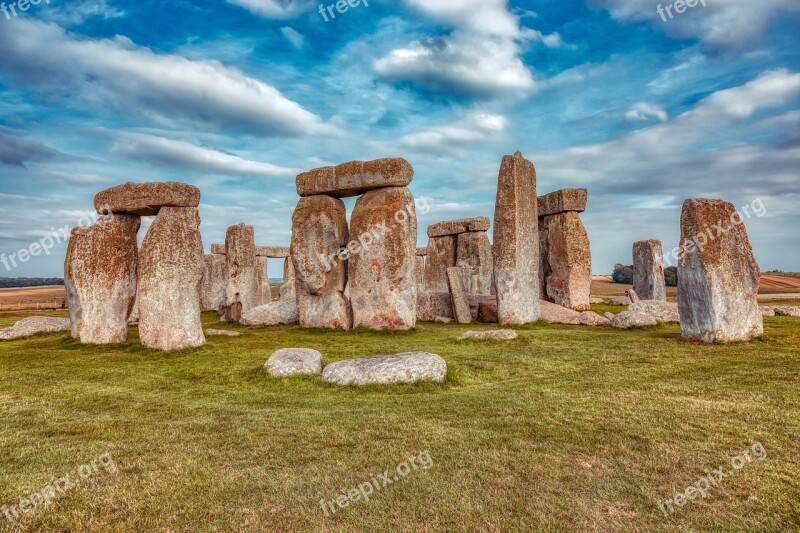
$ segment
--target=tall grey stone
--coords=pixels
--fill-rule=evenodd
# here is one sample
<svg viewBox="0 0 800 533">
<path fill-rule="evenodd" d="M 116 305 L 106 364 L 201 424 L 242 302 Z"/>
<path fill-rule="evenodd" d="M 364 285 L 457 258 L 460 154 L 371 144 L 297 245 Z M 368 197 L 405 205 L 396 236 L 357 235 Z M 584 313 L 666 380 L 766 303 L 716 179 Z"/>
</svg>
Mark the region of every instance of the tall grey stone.
<svg viewBox="0 0 800 533">
<path fill-rule="evenodd" d="M 634 243 L 633 248 L 633 288 L 642 300 L 650 300 L 667 301 L 663 263 L 663 254 L 661 240 L 647 240 Z"/>
<path fill-rule="evenodd" d="M 209 254 L 204 257 L 204 268 L 200 291 L 201 297 L 201 309 L 204 311 L 219 311 L 225 300 L 225 293 L 227 285 L 227 263 L 225 255 L 213 254 Z"/>
<path fill-rule="evenodd" d="M 458 324 L 469 324 L 472 320 L 471 312 L 466 290 L 463 280 L 462 273 L 462 268 L 456 267 L 451 267 L 447 271 L 448 284 L 453 306 L 453 313 Z"/>
<path fill-rule="evenodd" d="M 457 257 L 456 266 L 460 267 L 464 278 L 464 282 L 470 294 L 483 295 L 495 294 L 494 279 L 494 271 L 492 247 L 486 231 L 478 231 L 459 234 L 457 238 Z"/>
<path fill-rule="evenodd" d="M 241 318 L 243 313 L 258 306 L 261 299 L 261 288 L 255 242 L 253 226 L 238 224 L 228 228 L 226 235 L 226 242 L 227 284 L 224 305 L 222 311 L 222 320 L 238 322 Z"/>
<path fill-rule="evenodd" d="M 447 269 L 456 265 L 457 257 L 457 235 L 446 235 L 448 236 L 435 237 L 429 238 L 425 263 L 425 286 L 427 291 L 436 292 L 448 292 L 447 277 Z"/>
</svg>

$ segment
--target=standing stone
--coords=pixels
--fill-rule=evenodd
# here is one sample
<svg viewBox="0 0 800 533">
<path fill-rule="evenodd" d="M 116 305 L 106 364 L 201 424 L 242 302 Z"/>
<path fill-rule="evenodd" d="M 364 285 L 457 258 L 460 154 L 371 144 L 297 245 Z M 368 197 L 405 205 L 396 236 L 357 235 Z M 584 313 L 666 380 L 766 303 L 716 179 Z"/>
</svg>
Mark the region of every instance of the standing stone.
<svg viewBox="0 0 800 533">
<path fill-rule="evenodd" d="M 486 231 L 479 231 L 460 234 L 457 239 L 457 257 L 456 266 L 461 267 L 465 285 L 469 290 L 469 294 L 480 295 L 489 295 L 494 293 L 494 273 L 492 247 Z"/>
<path fill-rule="evenodd" d="M 225 255 L 213 254 L 209 254 L 204 257 L 204 268 L 200 291 L 201 297 L 201 309 L 204 311 L 219 311 L 225 300 L 225 293 L 227 285 L 227 264 Z"/>
<path fill-rule="evenodd" d="M 293 263 L 290 257 L 286 257 L 284 261 L 283 279 L 284 283 L 280 286 L 280 300 L 296 299 L 295 280 L 295 273 Z"/>
<path fill-rule="evenodd" d="M 746 341 L 763 334 L 763 319 L 757 301 L 760 276 L 760 269 L 754 257 L 751 245 L 741 217 L 732 204 L 721 200 L 691 199 L 684 203 L 681 218 L 681 253 L 678 264 L 678 297 L 682 334 L 684 338 L 708 342 Z"/>
<path fill-rule="evenodd" d="M 201 321 L 200 298 L 199 290 L 203 269 L 203 246 L 199 229 L 200 219 L 197 208 L 163 207 L 150 228 L 143 242 L 139 257 L 139 333 L 141 342 L 147 348 L 170 351 L 202 346 L 205 342 Z"/>
<path fill-rule="evenodd" d="M 272 300 L 271 290 L 268 271 L 268 256 L 257 256 L 257 267 L 259 291 L 258 306 L 269 304 Z"/>
<path fill-rule="evenodd" d="M 467 324 L 471 323 L 472 319 L 469 302 L 463 281 L 462 269 L 458 267 L 452 267 L 447 270 L 448 283 L 453 305 L 453 312 L 457 322 L 460 324 Z"/>
<path fill-rule="evenodd" d="M 416 255 L 415 272 L 415 277 L 417 285 L 417 291 L 421 292 L 425 290 L 425 257 L 420 255 Z"/>
<path fill-rule="evenodd" d="M 347 266 L 339 251 L 348 243 L 348 230 L 345 207 L 341 200 L 325 195 L 302 197 L 293 213 L 291 255 L 295 272 L 295 286 L 300 324 L 305 328 L 350 329 L 352 322 L 349 303 L 344 294 L 347 277 Z"/>
<path fill-rule="evenodd" d="M 408 330 L 416 325 L 416 254 L 417 222 L 414 198 L 406 187 L 391 187 L 369 191 L 358 199 L 351 217 L 351 235 L 359 237 L 371 233 L 375 238 L 372 244 L 361 246 L 357 240 L 349 244 L 349 273 L 348 288 L 353 314 L 353 327 L 363 326 L 375 330 Z"/>
<path fill-rule="evenodd" d="M 127 341 L 128 321 L 136 299 L 137 287 L 137 260 L 138 256 L 137 233 L 140 227 L 140 216 L 124 215 L 101 216 L 94 226 L 73 229 L 65 260 L 65 281 L 72 336 L 85 344 L 100 344 L 123 343 Z"/>
<path fill-rule="evenodd" d="M 633 288 L 642 300 L 650 300 L 667 301 L 663 263 L 663 254 L 661 241 L 655 240 L 634 242 L 633 249 Z"/>
<path fill-rule="evenodd" d="M 590 242 L 584 226 L 577 212 L 563 212 L 561 213 L 540 218 L 538 231 L 540 248 L 539 283 L 542 298 L 558 305 L 578 311 L 590 310 L 590 298 L 592 275 Z"/>
<path fill-rule="evenodd" d="M 498 303 L 498 318 L 501 325 L 522 324 L 538 321 L 540 314 L 538 269 L 539 249 L 536 185 L 536 172 L 533 164 L 524 158 L 519 151 L 513 156 L 504 156 L 499 174 L 494 226 L 494 255 L 495 275 Z"/>
<path fill-rule="evenodd" d="M 436 292 L 448 292 L 447 277 L 447 269 L 455 266 L 457 258 L 457 236 L 453 235 L 429 238 L 425 266 L 425 286 L 427 291 Z"/>
<path fill-rule="evenodd" d="M 222 320 L 238 322 L 244 312 L 258 306 L 261 298 L 260 282 L 253 227 L 243 224 L 239 224 L 228 228 L 226 235 L 226 257 L 228 274 L 225 301 L 222 311 Z"/>
</svg>

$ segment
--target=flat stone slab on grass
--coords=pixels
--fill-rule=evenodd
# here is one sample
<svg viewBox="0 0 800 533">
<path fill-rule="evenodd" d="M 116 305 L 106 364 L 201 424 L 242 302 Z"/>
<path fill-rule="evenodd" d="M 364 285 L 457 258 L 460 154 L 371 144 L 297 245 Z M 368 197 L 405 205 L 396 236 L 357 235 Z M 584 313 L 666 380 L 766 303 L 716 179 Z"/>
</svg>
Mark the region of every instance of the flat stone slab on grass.
<svg viewBox="0 0 800 533">
<path fill-rule="evenodd" d="M 629 306 L 628 311 L 641 312 L 651 315 L 659 322 L 670 323 L 680 323 L 680 318 L 678 304 L 655 300 L 642 300 Z"/>
<path fill-rule="evenodd" d="M 273 353 L 265 364 L 265 368 L 268 373 L 275 377 L 289 377 L 299 375 L 319 375 L 322 371 L 322 357 L 321 353 L 312 349 L 294 348 L 287 348 L 285 349 L 280 349 Z"/>
<path fill-rule="evenodd" d="M 779 306 L 775 308 L 775 316 L 781 316 L 800 317 L 800 306 Z"/>
<path fill-rule="evenodd" d="M 94 199 L 94 205 L 97 212 L 103 214 L 107 209 L 116 214 L 128 214 L 144 216 L 150 216 L 157 215 L 162 207 L 177 207 L 198 208 L 200 201 L 200 191 L 196 186 L 175 182 L 160 182 L 138 183 L 129 182 L 122 185 L 107 189 L 98 193 Z"/>
<path fill-rule="evenodd" d="M 0 330 L 0 340 L 11 340 L 29 337 L 37 334 L 70 331 L 70 320 L 66 318 L 45 317 L 33 316 L 20 320 L 12 327 Z"/>
<path fill-rule="evenodd" d="M 652 326 L 657 325 L 658 322 L 654 316 L 648 313 L 641 311 L 626 311 L 619 314 L 611 321 L 613 327 L 620 329 L 629 329 L 637 327 Z"/>
<path fill-rule="evenodd" d="M 270 326 L 296 324 L 299 320 L 297 303 L 295 299 L 285 299 L 257 307 L 243 313 L 240 323 L 249 326 Z"/>
<path fill-rule="evenodd" d="M 329 365 L 323 370 L 322 379 L 327 382 L 343 386 L 358 385 L 387 384 L 411 384 L 424 381 L 443 382 L 447 372 L 447 364 L 439 355 L 423 352 L 410 352 L 386 356 L 377 356 L 359 359 L 343 360 Z"/>
<path fill-rule="evenodd" d="M 223 336 L 236 337 L 241 336 L 241 332 L 227 330 L 211 329 L 207 329 L 205 332 L 206 336 Z"/>
<path fill-rule="evenodd" d="M 494 330 L 490 331 L 468 331 L 460 335 L 457 340 L 461 341 L 466 340 L 482 340 L 505 341 L 513 340 L 518 338 L 518 334 L 512 330 Z"/>
</svg>

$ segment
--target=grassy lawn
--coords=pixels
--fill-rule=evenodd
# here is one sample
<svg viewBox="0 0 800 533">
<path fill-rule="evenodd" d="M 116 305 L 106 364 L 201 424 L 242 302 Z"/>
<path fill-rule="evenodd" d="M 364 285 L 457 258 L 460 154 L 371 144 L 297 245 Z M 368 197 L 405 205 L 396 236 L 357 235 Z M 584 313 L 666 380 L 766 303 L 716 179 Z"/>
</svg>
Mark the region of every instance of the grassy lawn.
<svg viewBox="0 0 800 533">
<path fill-rule="evenodd" d="M 292 327 L 258 328 L 223 326 L 243 332 L 240 338 L 213 337 L 203 349 L 168 355 L 141 349 L 133 328 L 126 346 L 83 347 L 63 333 L 0 344 L 0 505 L 12 505 L 61 476 L 76 478 L 79 467 L 108 452 L 119 469 L 114 473 L 101 469 L 58 497 L 49 508 L 40 507 L 23 516 L 16 526 L 33 531 L 523 531 L 791 531 L 800 529 L 800 318 L 767 318 L 764 338 L 749 344 L 699 345 L 681 341 L 678 326 L 663 326 L 634 331 L 538 324 L 518 329 L 521 339 L 509 343 L 455 342 L 456 335 L 468 329 L 492 329 L 489 325 L 457 326 L 423 324 L 410 333 L 318 332 Z M 271 353 L 282 346 L 320 349 L 326 364 L 344 358 L 417 350 L 439 353 L 451 368 L 445 384 L 341 390 L 313 378 L 279 380 L 267 377 L 261 367 Z M 656 503 L 673 497 L 719 466 L 730 470 L 730 459 L 761 442 L 768 458 L 747 464 L 707 493 L 665 517 Z M 327 517 L 318 502 L 330 501 L 425 450 L 433 466 L 418 470 Z M 25 315 L 0 314 L 0 328 Z M 207 314 L 207 327 L 216 324 L 216 315 Z M 1 514 L 0 528 L 12 529 Z"/>
</svg>

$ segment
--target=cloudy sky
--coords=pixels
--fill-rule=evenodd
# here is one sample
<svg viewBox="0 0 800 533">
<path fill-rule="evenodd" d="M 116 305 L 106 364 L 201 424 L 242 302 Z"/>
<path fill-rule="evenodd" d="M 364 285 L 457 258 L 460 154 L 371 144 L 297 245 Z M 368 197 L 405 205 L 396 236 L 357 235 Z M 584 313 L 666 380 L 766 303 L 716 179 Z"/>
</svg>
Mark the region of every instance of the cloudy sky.
<svg viewBox="0 0 800 533">
<path fill-rule="evenodd" d="M 420 218 L 420 245 L 426 244 L 425 227 L 437 221 L 479 215 L 492 216 L 500 157 L 520 149 L 537 166 L 539 194 L 562 188 L 588 187 L 591 199 L 584 220 L 591 238 L 595 273 L 609 273 L 616 262 L 630 262 L 631 243 L 657 237 L 670 249 L 678 243 L 680 206 L 687 197 L 720 197 L 742 207 L 761 198 L 767 214 L 746 221 L 761 269 L 800 270 L 800 3 L 795 0 L 710 0 L 664 21 L 650 0 L 371 0 L 333 18 L 316 0 L 235 0 L 195 1 L 51 0 L 0 15 L 0 249 L 9 256 L 57 228 L 85 223 L 95 191 L 127 181 L 184 181 L 201 187 L 204 245 L 223 241 L 226 226 L 241 222 L 254 225 L 259 245 L 289 245 L 291 215 L 297 200 L 293 178 L 299 171 L 356 159 L 406 157 L 416 169 L 411 192 L 429 202 L 430 212 Z M 0 276 L 61 276 L 64 245 L 9 271 L 0 264 Z"/>
</svg>

